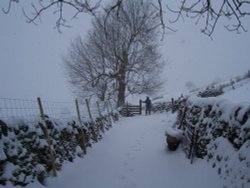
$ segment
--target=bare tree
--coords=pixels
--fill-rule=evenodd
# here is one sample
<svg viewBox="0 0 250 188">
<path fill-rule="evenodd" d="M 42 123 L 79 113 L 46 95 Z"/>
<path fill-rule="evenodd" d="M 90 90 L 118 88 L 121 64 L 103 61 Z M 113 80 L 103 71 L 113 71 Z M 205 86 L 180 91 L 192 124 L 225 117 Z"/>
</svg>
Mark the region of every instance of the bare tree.
<svg viewBox="0 0 250 188">
<path fill-rule="evenodd" d="M 202 32 L 210 37 L 213 33 L 220 20 L 224 18 L 228 19 L 228 24 L 225 25 L 225 28 L 229 31 L 247 31 L 244 26 L 244 19 L 250 15 L 250 0 L 180 0 L 178 1 L 174 0 L 170 1 L 164 0 L 160 0 L 156 1 L 151 1 L 151 4 L 157 9 L 158 13 L 156 17 L 158 18 L 163 30 L 167 29 L 175 32 L 171 24 L 180 20 L 180 19 L 184 20 L 185 17 L 195 19 L 197 24 L 202 22 Z M 27 23 L 36 23 L 36 19 L 40 19 L 41 15 L 49 9 L 53 10 L 57 17 L 56 26 L 59 32 L 62 26 L 68 27 L 67 21 L 71 19 L 65 18 L 62 11 L 68 7 L 74 9 L 75 13 L 71 18 L 75 18 L 81 13 L 88 13 L 95 16 L 98 10 L 103 9 L 105 10 L 107 16 L 112 12 L 119 14 L 120 8 L 127 0 L 114 0 L 112 4 L 111 2 L 108 7 L 104 8 L 104 4 L 103 0 L 37 0 L 36 3 L 30 3 L 33 10 L 31 14 L 26 13 L 23 8 L 23 12 L 27 19 Z M 166 22 L 164 14 L 167 14 L 167 10 L 170 10 L 170 12 L 176 14 L 176 19 Z M 10 10 L 13 3 L 19 3 L 23 0 L 9 0 L 9 4 L 7 8 L 3 8 L 3 13 L 8 13 Z M 170 4 L 174 4 L 178 6 L 172 7 L 171 8 Z"/>
<path fill-rule="evenodd" d="M 97 46 L 100 45 L 94 41 L 93 38 L 95 34 L 89 34 L 89 39 L 85 43 L 82 38 L 79 36 L 72 42 L 67 55 L 63 56 L 63 61 L 65 65 L 66 70 L 68 74 L 70 84 L 72 85 L 75 93 L 78 97 L 83 98 L 87 97 L 94 96 L 98 98 L 102 101 L 109 99 L 114 94 L 115 90 L 113 89 L 115 84 L 113 80 L 110 77 L 108 73 L 108 68 L 105 62 L 106 60 L 104 56 L 102 47 Z"/>
<path fill-rule="evenodd" d="M 94 94 L 98 91 L 103 96 L 116 96 L 118 106 L 123 105 L 128 94 L 143 93 L 152 93 L 161 88 L 162 83 L 159 79 L 159 74 L 162 69 L 163 64 L 157 51 L 157 43 L 158 29 L 161 24 L 155 17 L 158 11 L 149 3 L 141 1 L 128 0 L 119 7 L 119 14 L 115 11 L 110 12 L 108 16 L 105 14 L 97 16 L 93 23 L 93 28 L 89 33 L 87 42 L 83 42 L 81 38 L 77 38 L 71 45 L 70 51 L 64 60 L 69 73 L 70 82 L 77 88 L 83 88 L 82 92 L 88 91 L 88 94 Z M 105 98 L 100 98 L 100 99 L 104 100 Z"/>
</svg>

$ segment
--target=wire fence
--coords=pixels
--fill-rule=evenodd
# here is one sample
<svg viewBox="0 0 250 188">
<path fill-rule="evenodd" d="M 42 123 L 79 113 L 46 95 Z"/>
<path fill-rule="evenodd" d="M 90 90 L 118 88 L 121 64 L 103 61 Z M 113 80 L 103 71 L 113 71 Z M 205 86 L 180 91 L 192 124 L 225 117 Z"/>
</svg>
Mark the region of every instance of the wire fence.
<svg viewBox="0 0 250 188">
<path fill-rule="evenodd" d="M 57 177 L 57 171 L 65 160 L 72 161 L 77 156 L 82 157 L 87 154 L 87 147 L 91 147 L 95 143 L 102 139 L 104 133 L 112 127 L 114 122 L 118 120 L 119 116 L 114 107 L 115 105 L 111 101 L 97 102 L 87 100 L 83 101 L 76 100 L 67 102 L 63 101 L 49 101 L 38 98 L 35 100 L 29 100 L 5 98 L 0 98 L 0 160 L 6 163 L 15 163 L 15 173 L 13 170 L 12 174 L 19 172 L 8 179 L 1 179 L 2 172 L 0 167 L 0 184 L 6 181 L 15 182 L 15 186 L 26 181 L 27 174 L 30 176 L 30 169 L 36 169 L 38 164 L 43 167 L 44 170 L 42 174 L 47 177 L 47 173 Z M 34 171 L 32 178 L 40 176 L 41 171 Z M 33 164 L 32 168 L 22 164 Z M 29 180 L 31 178 L 27 178 L 27 183 Z"/>
<path fill-rule="evenodd" d="M 39 105 L 38 100 L 28 100 L 20 99 L 4 98 L 0 98 L 0 120 L 10 125 L 14 125 L 22 123 L 31 124 L 40 120 L 41 114 Z M 51 119 L 56 119 L 60 121 L 66 122 L 70 120 L 74 120 L 78 118 L 77 117 L 76 102 L 74 101 L 62 102 L 64 101 L 53 101 L 41 100 L 42 107 L 45 115 Z M 91 119 L 90 117 L 91 115 L 93 120 L 102 115 L 104 116 L 112 112 L 115 108 L 115 104 L 110 101 L 99 102 L 95 102 L 87 100 L 79 103 L 79 108 L 80 112 L 82 121 L 90 121 Z M 85 104 L 89 102 L 89 109 L 88 111 L 87 104 Z"/>
<path fill-rule="evenodd" d="M 27 123 L 36 121 L 39 117 L 39 110 L 37 102 L 38 101 L 32 100 L 13 99 L 7 98 L 0 98 L 0 120 L 5 121 L 3 122 L 8 122 L 8 124 L 14 124 L 18 122 L 23 121 L 27 122 Z"/>
</svg>

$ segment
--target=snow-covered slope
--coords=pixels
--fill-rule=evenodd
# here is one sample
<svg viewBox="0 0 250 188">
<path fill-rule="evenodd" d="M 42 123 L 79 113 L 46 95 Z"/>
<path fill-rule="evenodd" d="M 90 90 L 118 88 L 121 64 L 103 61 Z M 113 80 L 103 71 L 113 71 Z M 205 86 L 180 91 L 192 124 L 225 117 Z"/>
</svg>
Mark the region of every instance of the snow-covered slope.
<svg viewBox="0 0 250 188">
<path fill-rule="evenodd" d="M 220 99 L 226 99 L 234 103 L 239 103 L 250 102 L 250 78 L 243 80 L 233 85 L 233 87 L 231 86 L 224 89 L 224 94 L 220 96 L 217 97 Z"/>
<path fill-rule="evenodd" d="M 176 114 L 165 113 L 159 114 L 155 114 L 151 116 L 144 116 L 124 118 L 119 122 L 108 132 L 104 136 L 102 141 L 93 145 L 93 147 L 83 159 L 79 158 L 72 163 L 66 161 L 57 178 L 48 178 L 47 185 L 48 188 L 87 187 L 91 188 L 100 187 L 114 188 L 119 187 L 135 187 L 139 188 L 154 187 L 219 187 L 228 186 L 241 187 L 249 184 L 248 176 L 242 176 L 245 172 L 249 174 L 249 166 L 250 156 L 249 152 L 250 144 L 249 140 L 236 152 L 235 148 L 231 147 L 231 143 L 223 137 L 214 140 L 209 146 L 209 152 L 213 154 L 215 160 L 211 159 L 209 164 L 206 160 L 196 159 L 194 164 L 191 165 L 181 148 L 174 152 L 166 151 L 166 145 L 164 133 L 167 128 L 173 125 L 176 120 Z M 219 103 L 225 112 L 222 118 L 230 120 L 231 117 L 228 109 L 238 109 L 233 106 L 241 105 L 243 110 L 238 110 L 237 115 L 245 114 L 249 108 L 250 100 L 249 92 L 250 88 L 250 79 L 248 78 L 223 88 L 223 94 L 216 97 L 211 97 L 207 99 L 192 97 L 198 93 L 189 94 L 194 104 L 199 106 L 200 102 L 208 101 L 206 104 L 214 103 L 213 107 L 217 109 Z M 172 98 L 177 99 L 181 93 L 169 94 L 152 102 L 170 101 Z M 42 188 L 43 186 L 36 182 L 33 184 L 29 184 L 27 188 Z M 7 171 L 5 175 L 13 176 L 13 171 Z M 14 187 L 9 182 L 4 188 Z M 245 121 L 245 127 L 249 128 L 249 121 Z M 245 184 L 238 184 L 243 177 Z M 226 172 L 234 168 L 236 172 Z M 12 165 L 9 169 L 14 169 L 16 165 Z M 214 162 L 216 167 L 212 168 Z M 228 174 L 226 179 L 224 174 Z M 235 179 L 235 175 L 240 174 Z M 242 172 L 238 174 L 237 170 Z M 223 177 L 220 180 L 219 176 Z M 234 122 L 230 122 L 234 125 Z M 218 156 L 220 160 L 217 160 Z"/>
<path fill-rule="evenodd" d="M 183 127 L 184 131 L 186 127 L 190 126 L 199 132 L 199 139 L 197 143 L 198 151 L 197 153 L 210 162 L 211 166 L 213 166 L 218 173 L 219 176 L 226 181 L 225 187 L 229 188 L 234 187 L 238 188 L 250 186 L 250 155 L 249 151 L 250 145 L 250 98 L 249 94 L 250 86 L 250 79 L 249 78 L 236 82 L 231 82 L 203 90 L 203 96 L 198 97 L 196 93 L 191 93 L 187 99 L 187 101 L 183 103 L 183 112 L 185 106 L 185 118 Z M 218 95 L 217 88 L 222 89 L 222 94 L 212 97 L 212 95 Z M 206 95 L 211 97 L 203 97 Z"/>
<path fill-rule="evenodd" d="M 217 88 L 223 86 L 223 94 L 216 97 L 210 97 L 212 98 L 216 98 L 219 100 L 223 100 L 225 99 L 233 103 L 241 103 L 250 102 L 250 94 L 249 96 L 250 88 L 250 78 L 246 78 L 237 82 L 235 80 L 234 84 L 231 84 L 230 81 L 223 83 L 219 83 L 213 87 Z M 155 103 L 170 102 L 172 99 L 177 100 L 179 97 L 184 96 L 184 97 L 188 96 L 190 97 L 199 95 L 199 93 L 207 89 L 204 89 L 206 88 L 202 89 L 198 89 L 194 91 L 190 92 L 181 92 L 183 91 L 176 92 L 166 93 L 154 98 L 152 102 Z"/>
</svg>

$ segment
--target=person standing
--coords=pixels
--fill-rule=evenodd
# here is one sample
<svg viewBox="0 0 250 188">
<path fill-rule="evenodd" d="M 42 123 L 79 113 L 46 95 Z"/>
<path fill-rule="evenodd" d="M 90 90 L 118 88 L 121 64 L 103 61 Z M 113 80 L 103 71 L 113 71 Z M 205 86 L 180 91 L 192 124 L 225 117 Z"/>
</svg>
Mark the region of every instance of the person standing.
<svg viewBox="0 0 250 188">
<path fill-rule="evenodd" d="M 151 113 L 151 108 L 152 106 L 151 101 L 149 97 L 147 97 L 145 101 L 142 102 L 145 103 L 145 108 L 146 106 L 145 113 L 146 115 L 150 115 Z"/>
</svg>

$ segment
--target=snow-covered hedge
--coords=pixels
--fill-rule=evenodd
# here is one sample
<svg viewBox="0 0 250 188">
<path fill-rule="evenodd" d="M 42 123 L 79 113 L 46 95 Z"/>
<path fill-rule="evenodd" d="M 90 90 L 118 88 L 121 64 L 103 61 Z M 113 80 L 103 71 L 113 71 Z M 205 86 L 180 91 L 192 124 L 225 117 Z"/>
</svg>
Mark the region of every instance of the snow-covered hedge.
<svg viewBox="0 0 250 188">
<path fill-rule="evenodd" d="M 180 98 L 179 96 L 179 98 L 172 101 L 159 100 L 155 100 L 152 105 L 152 111 L 155 112 L 160 112 L 162 113 L 164 111 L 168 111 L 166 112 L 170 111 L 174 112 L 181 108 L 181 107 L 183 104 L 183 100 L 187 100 L 185 98 L 181 96 Z"/>
<path fill-rule="evenodd" d="M 203 98 L 210 97 L 215 97 L 223 94 L 223 90 L 222 87 L 217 87 L 219 88 L 207 88 L 203 91 L 200 91 L 198 94 L 199 97 L 205 97 Z"/>
<path fill-rule="evenodd" d="M 0 185 L 4 185 L 8 182 L 11 182 L 13 186 L 18 185 L 25 186 L 31 182 L 38 181 L 43 184 L 46 177 L 50 176 L 52 169 L 52 160 L 49 154 L 49 149 L 43 122 L 38 122 L 35 124 L 26 124 L 21 122 L 14 126 L 0 120 Z M 67 123 L 63 123 L 57 120 L 47 118 L 46 123 L 47 128 L 50 139 L 54 157 L 55 159 L 56 170 L 59 171 L 62 167 L 64 161 L 73 161 L 77 156 L 82 158 L 84 154 L 83 152 L 81 130 L 85 131 L 87 146 L 88 146 L 102 138 L 103 132 L 111 127 L 111 123 L 109 117 L 102 117 L 96 119 L 94 126 L 89 126 L 92 124 L 85 121 L 83 129 L 81 127 L 75 120 Z M 118 120 L 118 114 L 113 114 L 113 120 Z"/>
<path fill-rule="evenodd" d="M 228 179 L 237 185 L 241 185 L 250 184 L 250 118 L 250 104 L 233 104 L 226 100 L 218 100 L 215 98 L 200 98 L 194 97 L 187 100 L 185 104 L 186 108 L 186 112 L 182 128 L 186 131 L 185 126 L 188 124 L 194 127 L 198 132 L 199 137 L 196 152 L 196 156 L 202 158 L 206 158 L 211 161 L 213 166 L 218 168 L 218 172 L 223 178 Z M 184 109 L 181 110 L 183 113 Z"/>
</svg>

